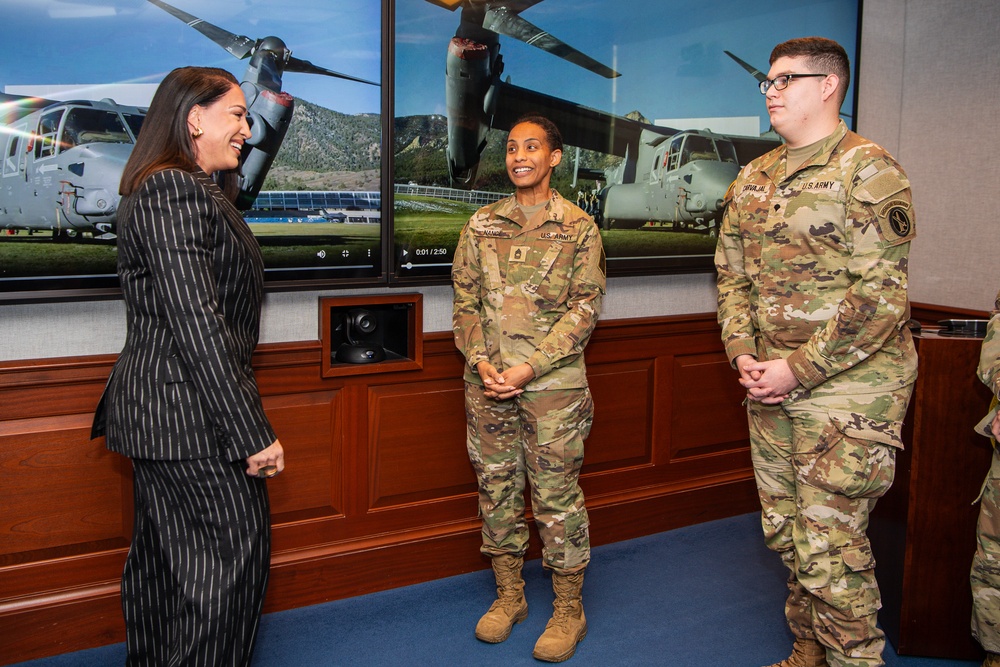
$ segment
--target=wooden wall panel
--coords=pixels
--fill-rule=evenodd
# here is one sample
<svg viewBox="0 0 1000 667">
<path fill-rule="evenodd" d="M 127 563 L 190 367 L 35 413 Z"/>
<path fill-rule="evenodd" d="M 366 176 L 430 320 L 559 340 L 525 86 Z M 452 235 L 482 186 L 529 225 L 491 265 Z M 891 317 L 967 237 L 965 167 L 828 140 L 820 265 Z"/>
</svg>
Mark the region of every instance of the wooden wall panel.
<svg viewBox="0 0 1000 667">
<path fill-rule="evenodd" d="M 489 567 L 478 551 L 480 529 L 473 473 L 466 454 L 462 375 L 464 364 L 448 333 L 424 335 L 422 369 L 323 378 L 320 341 L 264 345 L 255 354 L 254 365 L 265 408 L 286 451 L 287 471 L 270 481 L 273 535 L 272 577 L 265 610 L 276 611 Z M 128 544 L 131 516 L 131 468 L 127 460 L 103 450 L 103 440 L 89 441 L 89 421 L 115 357 L 107 356 L 0 363 L 0 474 L 17 485 L 0 486 L 0 664 L 122 640 L 116 589 Z M 724 361 L 714 314 L 601 322 L 586 352 L 596 421 L 588 441 L 582 480 L 593 524 L 592 543 L 597 545 L 756 509 L 757 504 L 746 443 L 746 424 L 734 373 Z M 539 555 L 536 535 L 528 556 Z"/>
<path fill-rule="evenodd" d="M 340 427 L 344 420 L 336 418 L 340 403 L 337 399 L 341 392 L 331 391 L 308 394 L 298 394 L 264 398 L 264 407 L 286 453 L 287 467 L 283 473 L 268 482 L 272 514 L 281 521 L 306 516 L 339 515 L 344 514 L 343 455 L 343 433 Z"/>
<path fill-rule="evenodd" d="M 64 415 L 91 414 L 108 378 L 115 355 L 102 355 L 91 357 L 0 363 L 0 421 Z"/>
<path fill-rule="evenodd" d="M 370 395 L 372 421 L 370 448 L 372 495 L 369 508 L 384 508 L 423 501 L 430 501 L 460 494 L 473 494 L 476 490 L 475 476 L 467 457 L 463 383 L 459 377 L 449 380 L 426 382 L 410 382 L 371 388 Z"/>
<path fill-rule="evenodd" d="M 619 363 L 594 363 L 588 367 L 588 377 L 595 406 L 594 423 L 585 448 L 585 472 L 591 473 L 629 466 L 652 464 L 652 433 L 654 363 L 652 359 Z"/>
<path fill-rule="evenodd" d="M 673 380 L 672 427 L 671 460 L 675 461 L 745 447 L 748 431 L 745 411 L 742 404 L 747 392 L 737 383 L 737 372 L 731 367 L 724 353 L 715 352 L 708 354 L 695 354 L 676 357 L 674 361 Z"/>
<path fill-rule="evenodd" d="M 84 415 L 67 416 L 0 422 L 0 492 L 0 556 L 6 556 L 5 562 L 18 562 L 17 554 L 42 551 L 54 555 L 65 555 L 66 551 L 56 548 L 112 539 L 123 535 L 123 489 L 120 457 L 107 451 L 101 442 L 89 442 L 91 419 Z"/>
</svg>

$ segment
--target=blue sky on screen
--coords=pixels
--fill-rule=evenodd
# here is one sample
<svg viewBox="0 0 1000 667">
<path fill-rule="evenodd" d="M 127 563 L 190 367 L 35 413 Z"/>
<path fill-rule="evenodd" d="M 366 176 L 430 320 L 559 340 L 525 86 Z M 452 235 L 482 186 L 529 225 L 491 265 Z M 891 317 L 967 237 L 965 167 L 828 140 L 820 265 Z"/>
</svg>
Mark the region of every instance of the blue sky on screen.
<svg viewBox="0 0 1000 667">
<path fill-rule="evenodd" d="M 180 65 L 221 66 L 241 78 L 248 62 L 237 60 L 205 36 L 145 0 L 0 0 L 0 16 L 3 22 L 4 47 L 0 52 L 0 90 L 9 85 L 53 85 L 111 83 L 158 83 L 167 72 Z M 381 3 L 377 0 L 167 0 L 170 4 L 230 32 L 256 39 L 274 34 L 284 40 L 295 57 L 309 61 L 318 66 L 376 82 L 381 80 Z M 381 88 L 317 75 L 285 73 L 282 87 L 295 97 L 347 114 L 381 112 Z"/>
<path fill-rule="evenodd" d="M 505 73 L 513 83 L 621 116 L 636 109 L 651 119 L 758 115 L 763 129 L 768 128 L 763 103 L 751 77 L 722 52 L 727 49 L 764 71 L 773 44 L 795 36 L 822 35 L 839 40 L 854 59 L 857 29 L 857 0 L 763 0 L 750 4 L 734 0 L 544 0 L 522 13 L 524 18 L 623 74 L 610 81 L 514 40 L 501 37 Z M 222 66 L 241 78 L 245 66 L 207 38 L 144 0 L 0 0 L 0 15 L 4 23 L 4 49 L 0 51 L 0 85 L 64 85 L 120 82 L 156 84 L 169 69 L 184 65 Z M 375 81 L 381 80 L 381 6 L 379 0 L 172 0 L 175 6 L 233 33 L 254 37 L 280 36 L 297 56 L 325 68 Z M 422 0 L 395 0 L 395 114 L 399 116 L 444 112 L 444 64 L 447 45 L 458 24 L 458 15 Z M 283 88 L 294 96 L 343 113 L 379 113 L 381 88 L 314 75 L 286 73 Z"/>
<path fill-rule="evenodd" d="M 817 35 L 835 39 L 845 47 L 854 64 L 858 15 L 858 0 L 761 0 L 751 3 L 733 0 L 545 0 L 521 13 L 522 17 L 623 75 L 611 81 L 509 38 L 501 37 L 501 52 L 505 63 L 504 78 L 510 75 L 511 83 L 621 116 L 636 109 L 651 119 L 759 115 L 762 132 L 769 127 L 764 102 L 752 77 L 723 52 L 727 49 L 766 73 L 770 51 L 775 44 L 794 37 Z M 396 0 L 395 116 L 444 113 L 444 65 L 447 46 L 459 22 L 458 12 L 453 13 L 422 0 Z"/>
</svg>

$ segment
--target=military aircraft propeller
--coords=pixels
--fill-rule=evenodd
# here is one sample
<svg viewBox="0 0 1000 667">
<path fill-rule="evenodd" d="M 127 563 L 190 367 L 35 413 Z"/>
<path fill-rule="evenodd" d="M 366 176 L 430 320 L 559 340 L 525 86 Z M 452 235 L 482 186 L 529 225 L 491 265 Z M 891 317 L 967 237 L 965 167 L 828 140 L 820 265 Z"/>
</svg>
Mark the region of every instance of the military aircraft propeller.
<svg viewBox="0 0 1000 667">
<path fill-rule="evenodd" d="M 84 238 L 81 232 L 90 232 L 94 237 L 112 239 L 119 198 L 117 191 L 122 171 L 141 128 L 146 108 L 116 104 L 112 99 L 59 101 L 0 94 L 0 160 L 0 230 L 51 231 L 54 239 Z M 294 110 L 294 98 L 281 90 L 283 72 L 297 72 L 334 77 L 375 86 L 380 84 L 320 67 L 293 56 L 283 40 L 273 36 L 256 39 L 228 32 L 160 0 L 148 1 L 188 24 L 241 60 L 250 59 L 240 86 L 247 99 L 252 135 L 243 147 L 243 167 L 237 206 L 245 210 L 253 204 L 285 135 Z"/>
<path fill-rule="evenodd" d="M 505 118 L 504 102 L 522 95 L 533 96 L 533 92 L 517 88 L 501 81 L 503 62 L 500 52 L 499 34 L 508 36 L 545 51 L 607 78 L 618 77 L 619 73 L 565 43 L 521 17 L 520 13 L 542 0 L 425 0 L 430 3 L 452 11 L 461 9 L 459 26 L 449 45 L 446 63 L 446 101 L 448 124 L 448 143 L 447 156 L 450 179 L 456 187 L 471 188 L 475 180 L 482 152 L 485 148 L 487 132 L 496 125 L 498 115 Z"/>
<path fill-rule="evenodd" d="M 234 34 L 159 0 L 147 0 L 203 34 L 238 59 L 250 59 L 241 84 L 242 89 L 247 99 L 252 136 L 244 145 L 243 154 L 241 187 L 236 206 L 247 210 L 256 198 L 272 162 L 282 142 L 293 114 L 294 99 L 282 90 L 282 76 L 285 71 L 323 75 L 378 86 L 378 83 L 319 67 L 308 61 L 293 57 L 285 42 L 273 36 L 256 39 Z"/>
<path fill-rule="evenodd" d="M 276 92 L 281 90 L 281 76 L 284 71 L 317 74 L 378 86 L 378 83 L 320 67 L 306 60 L 291 57 L 291 52 L 280 38 L 270 36 L 255 40 L 244 35 L 236 35 L 159 0 L 147 0 L 200 32 L 238 59 L 251 58 L 250 66 L 260 70 L 262 64 L 266 64 L 271 74 L 270 80 L 260 80 L 261 84 Z"/>
<path fill-rule="evenodd" d="M 430 3 L 453 11 L 461 8 L 460 24 L 448 47 L 445 90 L 448 127 L 447 162 L 453 187 L 472 189 L 489 129 L 508 130 L 518 117 L 530 111 L 541 113 L 557 124 L 567 145 L 623 157 L 622 164 L 604 173 L 579 170 L 578 175 L 604 181 L 595 215 L 604 228 L 636 229 L 651 222 L 671 224 L 673 229 L 695 229 L 713 233 L 726 190 L 741 165 L 776 145 L 776 141 L 757 137 L 737 137 L 696 130 L 683 131 L 617 116 L 514 85 L 500 78 L 503 71 L 499 35 L 509 36 L 542 49 L 604 77 L 613 78 L 619 73 L 574 49 L 522 18 L 519 14 L 542 0 L 425 0 Z"/>
</svg>

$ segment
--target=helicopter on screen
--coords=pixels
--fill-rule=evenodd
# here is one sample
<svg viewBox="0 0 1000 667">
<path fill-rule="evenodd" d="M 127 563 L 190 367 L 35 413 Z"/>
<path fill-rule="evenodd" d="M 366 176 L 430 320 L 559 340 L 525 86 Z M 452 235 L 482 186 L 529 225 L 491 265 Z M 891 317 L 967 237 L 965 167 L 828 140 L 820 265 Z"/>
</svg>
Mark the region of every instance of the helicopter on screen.
<svg viewBox="0 0 1000 667">
<path fill-rule="evenodd" d="M 781 138 L 770 128 L 758 137 L 714 133 L 706 130 L 680 131 L 654 126 L 641 129 L 638 144 L 629 143 L 629 149 L 636 148 L 637 159 L 631 161 L 628 155 L 620 167 L 604 172 L 606 186 L 599 194 L 600 207 L 597 215 L 604 229 L 642 227 L 648 222 L 656 223 L 669 222 L 674 229 L 702 231 L 716 237 L 726 192 L 742 165 L 780 145 Z M 724 53 L 760 83 L 766 80 L 767 74 L 725 49 Z M 843 118 L 850 119 L 852 115 L 842 112 Z"/>
<path fill-rule="evenodd" d="M 131 151 L 145 115 L 146 108 L 120 105 L 111 100 L 59 102 L 49 100 L 3 95 L 0 99 L 0 125 L 7 140 L 2 146 L 3 164 L 0 170 L 0 229 L 38 231 L 50 229 L 55 240 L 67 240 L 85 231 L 97 238 L 113 238 L 112 230 L 119 197 L 117 190 L 122 171 Z"/>
<path fill-rule="evenodd" d="M 542 0 L 425 0 L 430 3 L 452 11 L 460 9 L 460 23 L 447 51 L 445 92 L 448 127 L 447 160 L 452 187 L 472 189 L 489 130 L 509 130 L 516 119 L 529 112 L 541 113 L 559 127 L 566 145 L 622 157 L 619 166 L 602 172 L 577 167 L 576 176 L 601 182 L 594 216 L 604 229 L 637 229 L 650 224 L 670 224 L 672 229 L 701 231 L 714 236 L 726 191 L 741 166 L 780 144 L 775 136 L 737 136 L 696 129 L 683 130 L 651 124 L 597 110 L 515 85 L 502 78 L 504 64 L 500 49 L 501 34 L 542 49 L 601 76 L 612 79 L 621 75 L 523 19 L 519 14 Z"/>
<path fill-rule="evenodd" d="M 61 101 L 0 94 L 0 148 L 4 162 L 0 172 L 0 229 L 50 232 L 56 241 L 88 238 L 113 239 L 120 177 L 142 126 L 147 108 L 117 104 L 113 99 Z M 233 34 L 159 0 L 147 0 L 210 38 L 239 60 L 250 58 L 240 86 L 247 100 L 252 137 L 243 144 L 241 185 L 235 205 L 242 210 L 249 209 L 255 200 L 292 119 L 295 98 L 282 90 L 282 74 L 287 71 L 318 74 L 376 86 L 380 84 L 327 69 L 294 57 L 279 37 L 270 36 L 258 39 Z"/>
<path fill-rule="evenodd" d="M 637 148 L 637 158 L 633 161 L 628 154 L 619 166 L 604 172 L 605 187 L 598 193 L 599 208 L 596 217 L 603 229 L 638 229 L 649 223 L 669 223 L 673 230 L 683 231 L 688 230 L 704 232 L 713 237 L 717 236 L 719 219 L 729 185 L 735 180 L 741 165 L 778 144 L 772 140 L 747 141 L 753 138 L 738 138 L 705 130 L 676 131 L 657 126 L 641 128 Z M 748 143 L 751 156 L 746 155 Z"/>
</svg>

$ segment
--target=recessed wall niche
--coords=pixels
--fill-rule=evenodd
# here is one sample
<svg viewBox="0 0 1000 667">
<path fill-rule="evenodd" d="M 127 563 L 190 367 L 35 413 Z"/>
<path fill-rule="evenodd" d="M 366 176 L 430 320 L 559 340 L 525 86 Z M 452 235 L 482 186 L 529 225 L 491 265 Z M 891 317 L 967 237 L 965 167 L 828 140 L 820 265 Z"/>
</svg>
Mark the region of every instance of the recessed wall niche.
<svg viewBox="0 0 1000 667">
<path fill-rule="evenodd" d="M 324 297 L 319 300 L 320 337 L 322 345 L 322 376 L 329 377 L 422 369 L 423 365 L 422 342 L 422 294 L 414 293 L 341 297 Z"/>
</svg>

